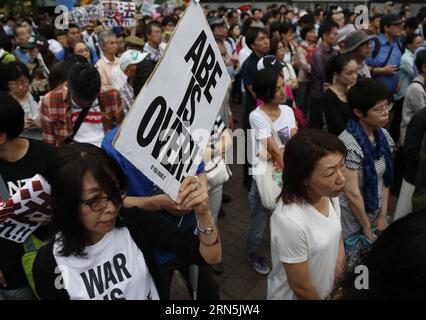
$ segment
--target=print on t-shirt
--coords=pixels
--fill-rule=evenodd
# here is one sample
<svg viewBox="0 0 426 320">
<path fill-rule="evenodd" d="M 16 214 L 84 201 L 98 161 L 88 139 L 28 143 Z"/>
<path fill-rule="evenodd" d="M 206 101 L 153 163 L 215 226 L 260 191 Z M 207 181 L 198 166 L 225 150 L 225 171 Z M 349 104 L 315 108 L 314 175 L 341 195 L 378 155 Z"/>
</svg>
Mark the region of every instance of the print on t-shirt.
<svg viewBox="0 0 426 320">
<path fill-rule="evenodd" d="M 123 300 L 127 299 L 134 300 L 158 300 L 159 298 L 155 284 L 146 264 L 143 254 L 131 237 L 127 228 L 116 228 L 109 232 L 97 243 L 85 248 L 87 254 L 85 257 L 73 256 L 63 256 L 58 252 L 61 247 L 60 241 L 54 242 L 54 254 L 56 262 L 59 268 L 59 275 L 57 281 L 63 284 L 62 289 L 66 290 L 71 300 Z"/>
<path fill-rule="evenodd" d="M 282 144 L 285 145 L 288 141 L 290 138 L 290 131 L 289 127 L 284 127 L 277 131 L 277 133 L 280 139 Z"/>
</svg>

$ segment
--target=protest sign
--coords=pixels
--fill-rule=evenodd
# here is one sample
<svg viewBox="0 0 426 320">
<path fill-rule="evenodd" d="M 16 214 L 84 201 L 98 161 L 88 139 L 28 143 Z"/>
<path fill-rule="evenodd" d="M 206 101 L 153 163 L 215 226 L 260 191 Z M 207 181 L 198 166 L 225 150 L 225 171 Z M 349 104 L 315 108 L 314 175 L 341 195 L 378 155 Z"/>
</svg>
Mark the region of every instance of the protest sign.
<svg viewBox="0 0 426 320">
<path fill-rule="evenodd" d="M 185 176 L 194 175 L 201 160 L 201 155 L 207 144 L 210 133 L 221 106 L 230 81 L 228 73 L 210 28 L 206 20 L 201 7 L 198 3 L 191 2 L 177 26 L 165 52 L 156 69 L 137 97 L 114 141 L 115 148 L 134 165 L 173 199 L 176 200 L 179 187 Z"/>
<path fill-rule="evenodd" d="M 29 220 L 29 216 L 51 215 L 50 200 L 50 186 L 41 175 L 37 175 L 28 180 L 24 186 L 10 198 L 0 203 L 0 237 L 16 242 L 22 243 L 39 227 L 40 223 L 34 223 Z"/>
<path fill-rule="evenodd" d="M 118 27 L 116 26 L 125 27 L 136 26 L 135 14 L 136 12 L 136 4 L 132 2 L 105 1 L 102 1 L 101 5 L 103 16 L 106 20 L 105 25 L 109 27 Z"/>
</svg>

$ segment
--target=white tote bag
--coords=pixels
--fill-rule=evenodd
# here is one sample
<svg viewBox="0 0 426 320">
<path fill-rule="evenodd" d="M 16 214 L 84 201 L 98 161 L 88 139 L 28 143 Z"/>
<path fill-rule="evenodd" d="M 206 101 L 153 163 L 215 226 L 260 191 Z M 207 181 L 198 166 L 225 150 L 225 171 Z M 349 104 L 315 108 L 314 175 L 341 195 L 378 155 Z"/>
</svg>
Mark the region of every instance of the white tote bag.
<svg viewBox="0 0 426 320">
<path fill-rule="evenodd" d="M 258 162 L 256 168 L 256 172 L 257 174 L 255 179 L 259 192 L 262 204 L 265 208 L 272 211 L 275 209 L 277 202 L 276 200 L 282 190 L 282 169 L 278 163 L 274 160 L 268 160 L 260 154 L 258 157 Z M 272 134 L 279 148 L 282 150 L 283 146 L 280 139 L 278 135 L 274 129 L 273 124 L 271 120 L 267 114 L 258 107 L 255 111 L 264 117 L 268 122 L 272 130 Z"/>
</svg>

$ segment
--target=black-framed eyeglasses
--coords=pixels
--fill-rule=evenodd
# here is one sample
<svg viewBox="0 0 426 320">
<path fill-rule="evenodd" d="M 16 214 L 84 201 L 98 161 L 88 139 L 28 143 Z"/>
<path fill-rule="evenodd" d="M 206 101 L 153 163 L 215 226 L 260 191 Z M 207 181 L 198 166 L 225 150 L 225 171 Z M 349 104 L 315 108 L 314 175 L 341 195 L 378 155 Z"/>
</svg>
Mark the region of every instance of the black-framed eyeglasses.
<svg viewBox="0 0 426 320">
<path fill-rule="evenodd" d="M 92 211 L 97 212 L 104 210 L 107 206 L 110 200 L 111 201 L 116 201 L 119 199 L 123 199 L 126 195 L 126 193 L 119 190 L 118 189 L 116 195 L 111 195 L 103 197 L 97 197 L 87 200 L 80 200 L 80 204 L 86 205 L 90 207 Z"/>
</svg>

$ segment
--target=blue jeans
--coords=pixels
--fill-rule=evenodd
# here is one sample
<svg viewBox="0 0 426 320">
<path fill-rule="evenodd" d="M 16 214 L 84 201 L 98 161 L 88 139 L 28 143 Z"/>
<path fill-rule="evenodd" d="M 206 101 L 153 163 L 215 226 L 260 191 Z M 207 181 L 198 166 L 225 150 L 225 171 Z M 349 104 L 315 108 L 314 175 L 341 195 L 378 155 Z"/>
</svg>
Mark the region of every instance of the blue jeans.
<svg viewBox="0 0 426 320">
<path fill-rule="evenodd" d="M 2 295 L 5 301 L 6 300 L 37 300 L 37 299 L 32 290 L 29 286 L 17 289 L 0 290 L 0 295 Z"/>
<path fill-rule="evenodd" d="M 268 210 L 263 207 L 257 185 L 254 179 L 251 185 L 251 189 L 249 194 L 250 212 L 250 223 L 248 232 L 247 237 L 247 252 L 249 257 L 256 256 L 259 250 L 261 243 L 266 224 L 267 218 L 269 213 Z"/>
</svg>

